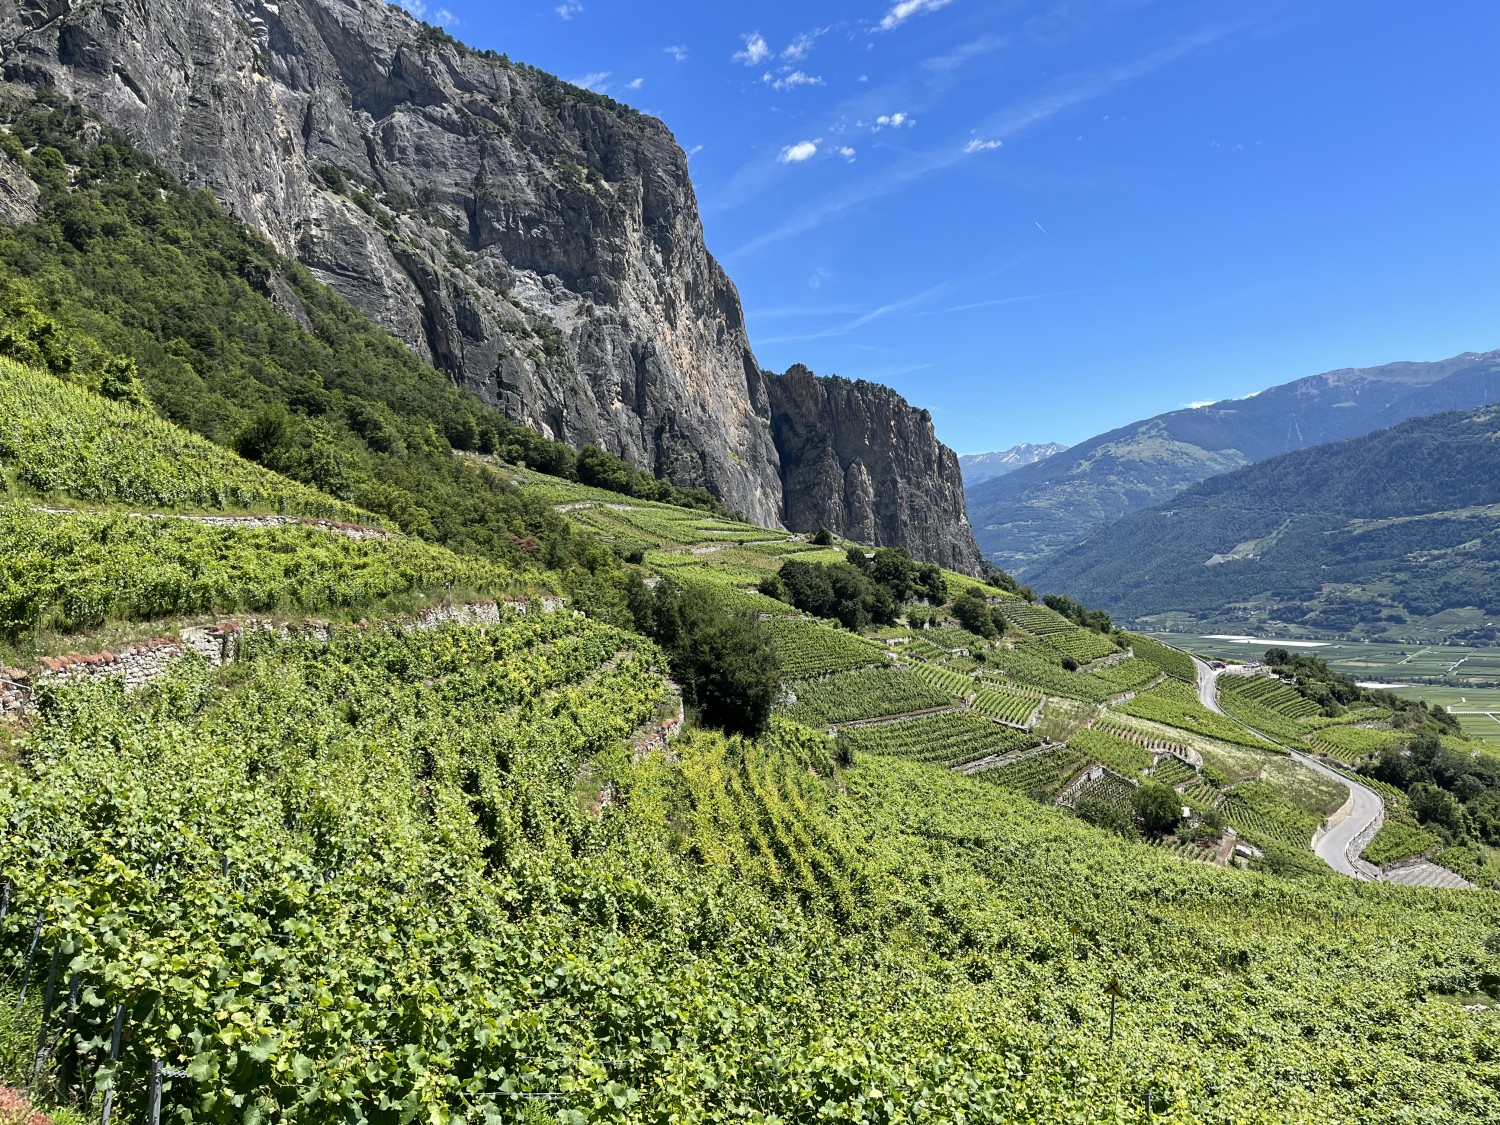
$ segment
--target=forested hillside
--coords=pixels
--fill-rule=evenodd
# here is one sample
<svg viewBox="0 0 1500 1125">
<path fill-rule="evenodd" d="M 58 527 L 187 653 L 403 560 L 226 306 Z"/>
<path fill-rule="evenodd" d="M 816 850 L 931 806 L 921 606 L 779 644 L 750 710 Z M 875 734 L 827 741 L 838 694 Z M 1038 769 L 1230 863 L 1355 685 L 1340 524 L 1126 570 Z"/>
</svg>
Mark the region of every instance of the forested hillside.
<svg viewBox="0 0 1500 1125">
<path fill-rule="evenodd" d="M 1037 582 L 1046 589 L 1063 590 L 1130 620 L 1178 610 L 1204 621 L 1266 619 L 1301 622 L 1327 629 L 1388 626 L 1399 637 L 1415 621 L 1447 610 L 1473 608 L 1484 621 L 1500 614 L 1500 413 L 1490 408 L 1418 419 L 1350 441 L 1323 445 L 1210 479 L 1157 507 L 1127 517 L 1037 565 Z"/>
<path fill-rule="evenodd" d="M 993 562 L 1026 578 L 1041 572 L 1041 558 L 1072 545 L 1095 529 L 1131 513 L 1161 503 L 1190 486 L 1214 475 L 1298 449 L 1357 436 L 1413 418 L 1500 401 L 1500 352 L 1464 354 L 1438 363 L 1395 363 L 1376 368 L 1335 371 L 1271 388 L 1251 396 L 1168 413 L 1105 433 L 1045 460 L 967 489 L 970 515 L 982 553 Z"/>
</svg>

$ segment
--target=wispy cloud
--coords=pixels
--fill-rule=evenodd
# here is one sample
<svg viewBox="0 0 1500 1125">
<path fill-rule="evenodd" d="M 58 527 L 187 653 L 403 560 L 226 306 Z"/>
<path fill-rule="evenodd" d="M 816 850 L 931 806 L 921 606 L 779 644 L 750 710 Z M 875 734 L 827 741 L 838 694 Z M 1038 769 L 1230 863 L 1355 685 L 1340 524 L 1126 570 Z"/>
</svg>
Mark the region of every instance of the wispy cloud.
<svg viewBox="0 0 1500 1125">
<path fill-rule="evenodd" d="M 1091 101 L 1211 44 L 1238 29 L 1239 25 L 1226 23 L 1181 38 L 1166 47 L 1099 73 L 1071 76 L 1030 97 L 1020 99 L 991 116 L 977 132 L 991 140 L 1005 142 L 1075 106 Z M 778 226 L 736 249 L 733 254 L 747 254 L 803 233 L 862 206 L 950 168 L 973 154 L 965 151 L 972 138 L 962 138 L 925 153 L 913 154 L 905 163 L 812 203 Z"/>
<path fill-rule="evenodd" d="M 747 66 L 756 66 L 772 56 L 772 52 L 765 38 L 758 33 L 750 33 L 743 36 L 744 48 L 733 54 L 732 59 L 742 63 Z"/>
<path fill-rule="evenodd" d="M 600 93 L 607 92 L 607 80 L 611 75 L 612 71 L 597 71 L 569 80 L 572 85 Z"/>
<path fill-rule="evenodd" d="M 783 147 L 777 159 L 783 164 L 802 163 L 815 156 L 822 138 L 814 140 L 804 141 Z"/>
<path fill-rule="evenodd" d="M 1182 409 L 1189 409 L 1193 410 L 1202 409 L 1214 405 L 1216 400 L 1202 400 L 1188 403 L 1183 405 Z"/>
<path fill-rule="evenodd" d="M 899 112 L 892 114 L 883 114 L 876 117 L 871 130 L 877 132 L 887 128 L 897 129 L 916 125 L 915 119 L 904 112 Z"/>
<path fill-rule="evenodd" d="M 849 162 L 854 162 L 857 156 L 856 149 L 850 146 L 840 146 L 837 150 L 839 155 Z"/>
<path fill-rule="evenodd" d="M 673 58 L 676 62 L 682 63 L 688 58 L 689 52 L 687 47 L 682 45 L 673 45 L 663 48 L 663 53 L 667 54 Z"/>
<path fill-rule="evenodd" d="M 444 7 L 433 8 L 423 0 L 401 0 L 401 6 L 418 19 L 427 22 L 444 27 L 455 27 L 460 26 L 461 22 L 452 11 Z"/>
<path fill-rule="evenodd" d="M 688 160 L 690 160 L 704 150 L 704 145 L 698 144 L 687 150 L 685 154 Z"/>
<path fill-rule="evenodd" d="M 557 16 L 564 20 L 569 20 L 584 10 L 584 5 L 578 0 L 564 0 L 564 2 L 556 6 L 554 10 Z"/>
<path fill-rule="evenodd" d="M 791 43 L 780 53 L 783 59 L 795 62 L 804 59 L 810 53 L 818 38 L 829 30 L 825 28 L 809 32 L 802 33 L 794 37 Z"/>
<path fill-rule="evenodd" d="M 1003 147 L 1004 142 L 997 139 L 987 139 L 973 138 L 965 145 L 963 150 L 965 154 L 970 155 L 981 152 L 995 150 Z"/>
<path fill-rule="evenodd" d="M 768 71 L 762 75 L 762 81 L 777 91 L 782 91 L 804 86 L 820 86 L 825 83 L 821 77 L 809 75 L 799 70 L 795 70 L 776 75 Z"/>
<path fill-rule="evenodd" d="M 624 89 L 633 91 L 641 89 L 643 87 L 645 80 L 642 76 L 633 79 L 625 85 Z"/>
<path fill-rule="evenodd" d="M 952 0 L 898 0 L 887 12 L 878 25 L 879 30 L 889 31 L 899 27 L 914 15 L 933 12 L 947 6 Z"/>
<path fill-rule="evenodd" d="M 865 312 L 849 321 L 816 331 L 757 340 L 757 344 L 771 345 L 831 338 L 851 334 L 877 321 L 898 313 L 905 312 L 954 289 L 958 283 L 952 281 L 944 281 L 912 295 L 895 300 Z"/>
</svg>

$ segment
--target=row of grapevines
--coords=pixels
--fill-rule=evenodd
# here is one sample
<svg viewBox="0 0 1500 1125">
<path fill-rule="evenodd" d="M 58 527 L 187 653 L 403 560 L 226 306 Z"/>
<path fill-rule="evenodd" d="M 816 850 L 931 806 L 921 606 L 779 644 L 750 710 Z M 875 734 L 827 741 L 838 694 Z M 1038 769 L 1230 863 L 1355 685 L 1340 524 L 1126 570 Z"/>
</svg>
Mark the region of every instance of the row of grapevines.
<svg viewBox="0 0 1500 1125">
<path fill-rule="evenodd" d="M 379 522 L 356 509 L 250 463 L 143 410 L 108 399 L 57 378 L 0 357 L 0 470 L 37 494 L 158 509 L 235 511 L 262 510 L 371 524 Z"/>
<path fill-rule="evenodd" d="M 0 618 L 0 636 L 10 637 L 45 626 L 71 631 L 103 624 L 106 620 L 142 620 L 216 612 L 314 611 L 369 606 L 396 595 L 445 591 L 496 592 L 516 589 L 517 577 L 486 563 L 461 557 L 441 547 L 400 536 L 358 539 L 303 526 L 257 527 L 208 526 L 188 519 L 154 519 L 99 513 L 53 513 L 0 504 Z"/>
<path fill-rule="evenodd" d="M 849 749 L 857 753 L 897 756 L 952 767 L 1038 745 L 1032 735 L 1002 727 L 965 712 L 957 711 L 936 714 L 898 722 L 846 729 L 839 737 Z"/>
<path fill-rule="evenodd" d="M 1199 701 L 1196 690 L 1192 685 L 1176 681 L 1168 681 L 1157 687 L 1142 693 L 1118 706 L 1118 711 L 1227 742 L 1267 749 L 1276 749 L 1273 745 L 1254 735 L 1233 720 L 1210 711 Z"/>
<path fill-rule="evenodd" d="M 819 622 L 785 618 L 772 618 L 767 622 L 781 664 L 783 675 L 792 680 L 887 663 L 884 649 L 852 633 Z"/>
<path fill-rule="evenodd" d="M 796 703 L 788 709 L 788 716 L 796 721 L 817 727 L 912 713 L 955 705 L 952 697 L 927 685 L 914 673 L 906 669 L 882 668 L 846 672 L 822 678 L 792 681 L 788 688 L 796 697 Z"/>
</svg>

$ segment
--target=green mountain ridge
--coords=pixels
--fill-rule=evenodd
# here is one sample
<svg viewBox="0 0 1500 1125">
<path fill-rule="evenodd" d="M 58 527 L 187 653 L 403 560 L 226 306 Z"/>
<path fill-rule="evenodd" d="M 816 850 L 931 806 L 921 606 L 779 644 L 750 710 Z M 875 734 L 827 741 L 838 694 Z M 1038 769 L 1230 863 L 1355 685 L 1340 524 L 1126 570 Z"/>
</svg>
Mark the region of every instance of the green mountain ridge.
<svg viewBox="0 0 1500 1125">
<path fill-rule="evenodd" d="M 1162 501 L 1206 478 L 1300 448 L 1353 437 L 1415 417 L 1456 409 L 1469 409 L 1500 400 L 1500 352 L 1466 353 L 1438 363 L 1394 363 L 1375 368 L 1338 370 L 1272 388 L 1250 397 L 1171 412 L 1108 432 L 1043 461 L 966 488 L 971 523 L 985 558 L 1024 577 L 1036 574 L 1040 559 L 1077 541 L 1097 527 Z"/>
<path fill-rule="evenodd" d="M 1152 508 L 1127 516 L 1037 563 L 1032 577 L 1041 587 L 1068 592 L 1128 620 L 1167 620 L 1163 615 L 1219 624 L 1274 621 L 1336 631 L 1354 628 L 1401 638 L 1421 629 L 1422 619 L 1468 610 L 1477 635 L 1492 635 L 1500 614 L 1500 414 L 1494 407 L 1422 417 L 1358 438 L 1291 453 L 1207 480 Z"/>
</svg>

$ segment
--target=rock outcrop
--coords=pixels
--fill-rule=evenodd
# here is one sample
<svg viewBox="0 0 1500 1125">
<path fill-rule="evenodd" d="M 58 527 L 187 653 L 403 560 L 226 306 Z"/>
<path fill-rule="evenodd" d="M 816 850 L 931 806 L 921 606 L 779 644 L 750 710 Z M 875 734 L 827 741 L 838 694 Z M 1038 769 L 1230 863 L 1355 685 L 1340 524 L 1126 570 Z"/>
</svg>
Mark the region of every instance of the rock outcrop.
<svg viewBox="0 0 1500 1125">
<path fill-rule="evenodd" d="M 787 527 L 809 533 L 825 527 L 848 538 L 881 546 L 921 545 L 920 556 L 959 572 L 975 573 L 981 559 L 968 522 L 957 455 L 937 440 L 929 411 L 913 408 L 897 392 L 878 384 L 835 377 L 818 377 L 799 364 L 782 376 L 768 379 L 773 433 L 780 456 Z"/>
<path fill-rule="evenodd" d="M 235 214 L 462 386 L 521 421 L 574 446 L 593 442 L 682 485 L 704 485 L 753 520 L 775 524 L 781 515 L 780 484 L 760 373 L 749 346 L 737 292 L 705 247 L 685 157 L 662 123 L 504 57 L 473 51 L 378 0 L 22 0 L 0 7 L 0 50 L 7 81 L 53 85 L 117 125 L 190 184 L 211 189 Z"/>
<path fill-rule="evenodd" d="M 682 486 L 705 486 L 731 508 L 764 525 L 824 523 L 969 569 L 969 532 L 947 476 L 919 477 L 923 464 L 947 473 L 930 428 L 896 396 L 868 384 L 838 399 L 866 419 L 861 424 L 807 416 L 781 428 L 794 438 L 789 466 L 773 441 L 769 389 L 750 348 L 737 290 L 706 249 L 685 156 L 663 123 L 494 52 L 477 52 L 379 0 L 14 0 L 0 7 L 0 76 L 10 83 L 52 87 L 117 126 L 189 184 L 211 190 L 234 214 L 451 379 L 520 422 L 571 445 L 596 444 Z M 32 185 L 0 164 L 0 222 L 34 218 Z M 802 432 L 828 434 L 841 476 L 826 479 L 800 460 Z M 899 467 L 880 464 L 886 452 L 906 457 L 897 431 L 927 436 Z M 902 481 L 901 516 L 886 513 L 885 486 Z M 268 295 L 301 319 L 295 296 L 283 287 Z M 813 493 L 783 499 L 786 481 Z M 864 451 L 852 444 L 861 431 L 877 443 Z"/>
</svg>

